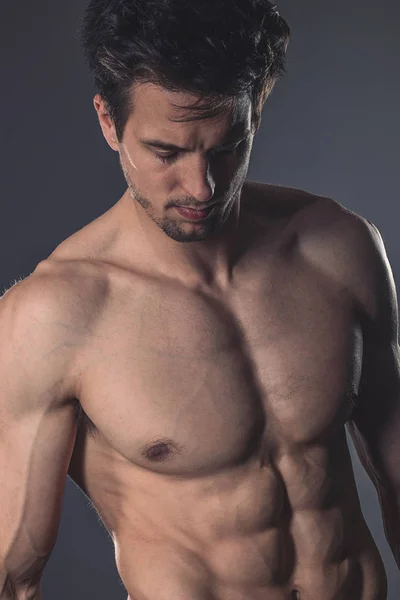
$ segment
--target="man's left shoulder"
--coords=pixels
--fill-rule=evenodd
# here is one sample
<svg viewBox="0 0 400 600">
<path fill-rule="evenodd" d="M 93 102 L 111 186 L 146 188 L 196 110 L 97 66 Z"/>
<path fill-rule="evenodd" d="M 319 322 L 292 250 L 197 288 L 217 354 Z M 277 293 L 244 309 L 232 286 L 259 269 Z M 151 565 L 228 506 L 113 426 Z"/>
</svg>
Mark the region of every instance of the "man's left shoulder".
<svg viewBox="0 0 400 600">
<path fill-rule="evenodd" d="M 378 228 L 372 222 L 330 198 L 320 198 L 305 217 L 299 242 L 301 251 L 315 268 L 319 269 L 321 273 L 336 281 L 343 291 L 348 293 L 371 314 L 374 312 L 376 290 L 392 275 L 383 240 Z"/>
</svg>

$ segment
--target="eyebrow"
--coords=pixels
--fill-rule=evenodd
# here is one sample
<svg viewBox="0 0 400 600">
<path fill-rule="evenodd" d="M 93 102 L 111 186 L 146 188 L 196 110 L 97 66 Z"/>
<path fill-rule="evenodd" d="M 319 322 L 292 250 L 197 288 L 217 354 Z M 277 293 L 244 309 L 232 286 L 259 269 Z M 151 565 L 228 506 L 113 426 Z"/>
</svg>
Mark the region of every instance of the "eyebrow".
<svg viewBox="0 0 400 600">
<path fill-rule="evenodd" d="M 235 142 L 246 137 L 250 134 L 250 130 L 247 125 L 241 124 L 234 126 L 226 135 L 224 139 L 224 143 L 215 148 L 217 149 Z M 171 143 L 158 139 L 150 139 L 140 138 L 140 142 L 144 145 L 168 151 L 187 152 L 192 150 L 189 148 L 181 147 Z"/>
</svg>

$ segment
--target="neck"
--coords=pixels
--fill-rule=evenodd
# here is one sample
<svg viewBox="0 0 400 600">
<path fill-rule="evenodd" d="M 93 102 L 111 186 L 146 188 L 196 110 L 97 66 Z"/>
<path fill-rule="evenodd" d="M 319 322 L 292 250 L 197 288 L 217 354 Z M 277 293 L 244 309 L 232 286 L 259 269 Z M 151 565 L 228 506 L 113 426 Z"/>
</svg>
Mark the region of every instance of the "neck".
<svg viewBox="0 0 400 600">
<path fill-rule="evenodd" d="M 152 275 L 176 280 L 188 287 L 200 287 L 224 289 L 230 284 L 238 250 L 239 225 L 241 224 L 241 188 L 236 194 L 229 216 L 221 231 L 208 239 L 200 242 L 184 243 L 178 242 L 169 237 L 149 218 L 140 205 L 132 199 L 129 189 L 120 202 L 121 206 L 120 221 L 125 241 L 124 248 L 134 246 L 133 254 L 140 264 L 140 270 Z"/>
</svg>

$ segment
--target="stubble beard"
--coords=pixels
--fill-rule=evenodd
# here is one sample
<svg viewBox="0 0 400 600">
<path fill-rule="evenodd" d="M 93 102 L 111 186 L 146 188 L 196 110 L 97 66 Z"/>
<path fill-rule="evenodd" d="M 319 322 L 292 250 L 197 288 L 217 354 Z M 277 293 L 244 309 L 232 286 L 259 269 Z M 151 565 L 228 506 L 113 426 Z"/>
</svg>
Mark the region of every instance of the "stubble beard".
<svg viewBox="0 0 400 600">
<path fill-rule="evenodd" d="M 210 217 L 205 221 L 195 225 L 195 229 L 185 230 L 191 228 L 191 223 L 182 224 L 176 220 L 168 219 L 167 217 L 159 218 L 154 214 L 154 208 L 151 202 L 139 192 L 132 179 L 120 153 L 120 163 L 129 191 L 131 197 L 143 210 L 150 219 L 170 238 L 179 243 L 191 243 L 204 241 L 221 232 L 232 210 L 236 200 L 236 195 L 231 199 L 227 205 L 219 209 L 216 214 Z"/>
</svg>

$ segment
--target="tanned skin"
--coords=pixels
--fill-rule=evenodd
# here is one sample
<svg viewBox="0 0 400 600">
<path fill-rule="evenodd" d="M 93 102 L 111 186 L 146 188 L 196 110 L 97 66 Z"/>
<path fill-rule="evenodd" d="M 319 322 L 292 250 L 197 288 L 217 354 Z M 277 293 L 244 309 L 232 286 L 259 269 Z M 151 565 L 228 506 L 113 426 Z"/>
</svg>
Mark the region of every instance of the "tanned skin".
<svg viewBox="0 0 400 600">
<path fill-rule="evenodd" d="M 12 599 L 11 588 L 30 591 L 30 598 L 40 598 L 40 578 L 55 543 L 67 473 L 91 500 L 113 538 L 117 568 L 131 600 L 386 600 L 388 587 L 383 562 L 361 511 L 345 431 L 346 426 L 379 495 L 387 538 L 399 567 L 400 428 L 398 318 L 395 286 L 382 239 L 375 226 L 333 200 L 293 189 L 252 182 L 246 179 L 254 136 L 251 126 L 251 102 L 239 98 L 236 108 L 204 121 L 174 122 L 180 114 L 171 102 L 188 102 L 194 98 L 147 84 L 135 88 L 135 106 L 120 143 L 102 99 L 97 95 L 94 104 L 107 142 L 118 154 L 129 189 L 111 209 L 67 239 L 23 281 L 14 286 L 0 301 L 0 476 L 3 483 L 0 519 L 2 579 L 0 600 Z M 180 216 L 175 206 L 196 208 L 217 203 L 208 218 L 196 221 Z M 157 140 L 184 148 L 176 155 L 153 144 Z"/>
</svg>

